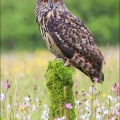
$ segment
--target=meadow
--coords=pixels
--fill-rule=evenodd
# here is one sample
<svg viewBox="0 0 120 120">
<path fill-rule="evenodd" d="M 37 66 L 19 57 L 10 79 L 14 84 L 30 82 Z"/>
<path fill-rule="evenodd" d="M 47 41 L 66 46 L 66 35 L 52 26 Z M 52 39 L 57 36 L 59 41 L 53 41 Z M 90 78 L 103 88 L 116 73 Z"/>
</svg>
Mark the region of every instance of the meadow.
<svg viewBox="0 0 120 120">
<path fill-rule="evenodd" d="M 53 60 L 56 58 L 50 52 L 46 51 L 42 51 L 38 49 L 37 49 L 33 52 L 23 52 L 25 51 L 2 53 L 1 56 L 1 95 L 0 99 L 1 103 L 1 120 L 18 120 L 16 119 L 23 120 L 46 120 L 48 119 L 44 117 L 44 112 L 50 110 L 48 110 L 49 106 L 49 93 L 46 86 L 46 81 L 44 75 L 45 71 L 47 68 L 48 62 Z M 99 106 L 98 104 L 99 107 L 103 105 L 104 104 L 108 113 L 105 114 L 104 120 L 107 120 L 109 117 L 109 120 L 119 120 L 119 116 L 118 114 L 120 111 L 118 103 L 120 99 L 120 94 L 118 89 L 120 89 L 119 80 L 119 48 L 117 47 L 109 47 L 106 52 L 105 48 L 101 48 L 103 53 L 105 52 L 105 56 L 106 63 L 103 68 L 103 70 L 105 77 L 105 81 L 101 84 L 97 83 L 93 85 L 96 91 L 97 92 L 94 93 L 98 95 L 95 100 L 98 100 Z M 74 85 L 73 88 L 74 94 L 76 97 L 76 91 L 78 92 L 77 94 L 76 105 L 77 107 L 77 103 L 81 101 L 82 104 L 83 102 L 82 99 L 84 98 L 88 100 L 92 99 L 90 88 L 93 84 L 90 79 L 78 70 L 75 69 L 75 72 L 73 76 Z M 76 107 L 76 111 L 80 111 L 76 113 L 78 117 L 77 120 L 87 120 L 87 117 L 84 117 L 85 111 L 84 114 L 80 114 L 82 109 L 85 107 L 83 106 L 80 108 Z M 110 106 L 111 108 L 113 104 L 115 111 L 116 112 L 111 113 L 110 110 Z M 97 120 L 102 120 L 103 118 L 98 117 L 90 119 L 92 120 L 96 119 Z M 56 120 L 63 120 L 66 118 L 62 117 L 64 118 L 53 119 Z M 110 104 L 111 103 L 109 102 L 116 98 L 116 102 L 115 100 Z M 47 117 L 49 113 L 46 113 Z M 84 103 L 87 104 L 85 101 Z M 83 95 L 86 94 L 86 96 Z"/>
</svg>

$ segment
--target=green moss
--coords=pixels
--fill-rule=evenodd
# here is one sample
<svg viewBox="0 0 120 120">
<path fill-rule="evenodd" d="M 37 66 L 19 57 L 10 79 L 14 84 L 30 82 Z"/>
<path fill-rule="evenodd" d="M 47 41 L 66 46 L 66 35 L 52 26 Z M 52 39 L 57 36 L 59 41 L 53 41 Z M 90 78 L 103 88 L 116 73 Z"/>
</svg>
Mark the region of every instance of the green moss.
<svg viewBox="0 0 120 120">
<path fill-rule="evenodd" d="M 47 69 L 45 73 L 45 77 L 47 81 L 47 83 L 46 84 L 50 94 L 50 119 L 53 119 L 55 117 L 60 117 L 65 116 L 70 120 L 74 120 L 76 116 L 75 115 L 74 105 L 75 105 L 74 101 L 73 92 L 72 88 L 73 86 L 72 76 L 74 72 L 73 68 L 69 67 L 64 67 L 64 63 L 63 62 L 58 60 L 54 60 L 53 62 L 49 62 L 49 64 Z M 73 107 L 73 109 L 69 110 L 66 109 L 65 106 L 66 103 L 71 103 Z"/>
</svg>

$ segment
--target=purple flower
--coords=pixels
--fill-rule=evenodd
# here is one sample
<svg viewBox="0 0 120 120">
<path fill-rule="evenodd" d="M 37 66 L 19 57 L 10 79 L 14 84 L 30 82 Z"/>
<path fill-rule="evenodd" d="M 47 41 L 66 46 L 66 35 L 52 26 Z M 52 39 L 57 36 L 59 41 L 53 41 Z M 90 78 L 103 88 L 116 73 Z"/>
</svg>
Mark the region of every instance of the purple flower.
<svg viewBox="0 0 120 120">
<path fill-rule="evenodd" d="M 90 86 L 89 89 L 90 92 L 93 93 L 97 90 L 92 86 Z"/>
<path fill-rule="evenodd" d="M 92 79 L 96 82 L 98 82 L 99 79 L 96 77 L 95 77 Z"/>
<path fill-rule="evenodd" d="M 120 110 L 116 110 L 116 115 L 120 116 Z"/>
<path fill-rule="evenodd" d="M 78 84 L 74 83 L 74 87 L 77 87 L 77 85 Z"/>
<path fill-rule="evenodd" d="M 72 109 L 72 107 L 71 103 L 66 103 L 68 104 L 65 104 L 67 110 L 68 108 L 68 110 Z"/>
</svg>

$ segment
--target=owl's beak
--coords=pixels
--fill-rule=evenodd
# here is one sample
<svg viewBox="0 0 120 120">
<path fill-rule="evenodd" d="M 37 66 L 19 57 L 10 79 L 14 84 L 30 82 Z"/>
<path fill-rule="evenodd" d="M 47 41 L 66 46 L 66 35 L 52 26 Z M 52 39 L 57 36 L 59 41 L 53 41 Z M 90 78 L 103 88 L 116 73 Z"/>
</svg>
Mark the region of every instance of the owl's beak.
<svg viewBox="0 0 120 120">
<path fill-rule="evenodd" d="M 53 9 L 53 7 L 54 7 L 52 2 L 50 2 L 50 8 Z"/>
</svg>

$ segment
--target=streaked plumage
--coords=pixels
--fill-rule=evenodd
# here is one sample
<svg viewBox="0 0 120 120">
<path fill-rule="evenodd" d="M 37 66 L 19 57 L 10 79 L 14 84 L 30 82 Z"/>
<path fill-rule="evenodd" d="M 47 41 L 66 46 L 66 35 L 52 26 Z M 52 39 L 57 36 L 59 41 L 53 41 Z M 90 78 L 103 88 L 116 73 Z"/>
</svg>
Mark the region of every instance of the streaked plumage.
<svg viewBox="0 0 120 120">
<path fill-rule="evenodd" d="M 36 1 L 35 12 L 35 17 L 39 27 L 44 40 L 49 50 L 57 57 L 66 60 L 66 65 L 70 65 L 69 64 L 75 67 L 81 71 L 89 77 L 90 77 L 92 81 L 94 81 L 93 79 L 97 77 L 100 80 L 97 82 L 102 82 L 104 79 L 104 75 L 101 70 L 104 59 L 104 58 L 100 51 L 95 44 L 93 36 L 88 29 L 81 20 L 76 17 L 68 11 L 67 7 L 65 5 L 63 0 L 56 0 L 58 1 L 57 3 L 53 0 L 38 0 Z"/>
</svg>

